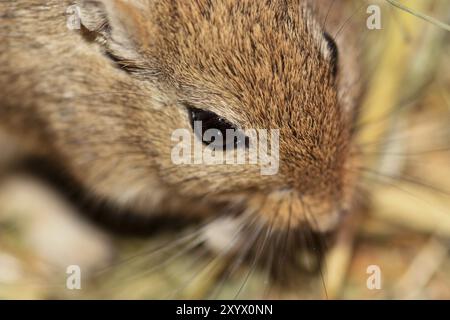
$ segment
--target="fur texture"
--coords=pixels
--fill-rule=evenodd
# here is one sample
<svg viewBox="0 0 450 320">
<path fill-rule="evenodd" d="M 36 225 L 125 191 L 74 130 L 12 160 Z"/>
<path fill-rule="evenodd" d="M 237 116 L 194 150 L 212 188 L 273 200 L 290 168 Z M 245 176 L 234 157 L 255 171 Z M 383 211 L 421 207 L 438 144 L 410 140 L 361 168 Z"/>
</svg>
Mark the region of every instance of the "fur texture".
<svg viewBox="0 0 450 320">
<path fill-rule="evenodd" d="M 351 169 L 357 160 L 350 157 L 353 144 L 350 130 L 360 94 L 354 37 L 345 28 L 336 40 L 339 53 L 338 66 L 333 65 L 331 48 L 324 35 L 325 30 L 333 37 L 343 22 L 338 16 L 345 12 L 341 3 L 335 4 L 330 17 L 324 27 L 329 1 L 323 1 L 314 9 L 303 0 L 256 1 L 252 0 L 195 0 L 191 1 L 155 0 L 83 0 L 76 2 L 80 11 L 81 30 L 68 30 L 66 8 L 75 1 L 47 0 L 1 1 L 0 31 L 3 40 L 0 46 L 0 89 L 2 97 L 0 108 L 0 129 L 20 139 L 20 144 L 29 154 L 38 153 L 62 163 L 68 172 L 92 193 L 120 207 L 127 207 L 143 214 L 201 215 L 206 216 L 247 212 L 255 214 L 260 225 L 272 225 L 279 229 L 301 227 L 307 220 L 318 230 L 330 230 L 337 226 L 342 212 L 350 207 L 356 179 Z M 273 176 L 261 176 L 259 167 L 254 165 L 174 165 L 171 160 L 171 133 L 178 128 L 191 128 L 185 104 L 214 112 L 242 128 L 280 129 L 280 172 Z"/>
</svg>

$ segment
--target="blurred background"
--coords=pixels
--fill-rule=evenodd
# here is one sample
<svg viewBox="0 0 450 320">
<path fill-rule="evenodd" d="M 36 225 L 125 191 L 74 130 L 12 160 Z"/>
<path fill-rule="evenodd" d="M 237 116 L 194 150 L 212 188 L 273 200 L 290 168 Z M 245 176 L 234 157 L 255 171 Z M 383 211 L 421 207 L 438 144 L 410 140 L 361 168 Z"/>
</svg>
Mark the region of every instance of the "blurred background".
<svg viewBox="0 0 450 320">
<path fill-rule="evenodd" d="M 336 244 L 327 254 L 322 270 L 317 275 L 293 274 L 289 276 L 302 279 L 302 285 L 290 288 L 271 282 L 265 271 L 257 268 L 248 273 L 249 266 L 244 264 L 229 277 L 224 277 L 222 272 L 229 261 L 217 259 L 211 264 L 211 256 L 202 251 L 190 250 L 175 240 L 197 228 L 192 226 L 141 236 L 113 232 L 99 228 L 75 213 L 53 190 L 29 175 L 0 175 L 0 299 L 93 298 L 108 299 L 190 298 L 213 298 L 335 299 L 450 299 L 450 152 L 450 2 L 446 0 L 370 1 L 348 1 L 354 10 L 350 19 L 361 19 L 361 45 L 364 50 L 364 81 L 367 87 L 358 129 L 358 140 L 365 155 L 366 173 L 362 179 L 367 207 L 358 219 L 337 240 Z M 82 266 L 82 290 L 67 290 L 67 266 L 72 264 Z M 373 3 L 381 8 L 381 30 L 370 30 L 366 27 L 367 7 Z M 381 273 L 380 289 L 371 289 L 367 282 L 372 273 L 370 266 L 375 266 Z"/>
</svg>

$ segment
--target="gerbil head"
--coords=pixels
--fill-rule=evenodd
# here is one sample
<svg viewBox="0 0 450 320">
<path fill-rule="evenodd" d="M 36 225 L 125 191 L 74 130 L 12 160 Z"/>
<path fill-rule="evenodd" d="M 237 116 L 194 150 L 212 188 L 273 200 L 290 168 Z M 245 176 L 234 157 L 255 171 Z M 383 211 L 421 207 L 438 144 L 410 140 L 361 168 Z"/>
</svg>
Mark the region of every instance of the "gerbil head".
<svg viewBox="0 0 450 320">
<path fill-rule="evenodd" d="M 212 208 L 211 215 L 226 208 L 256 216 L 259 223 L 281 229 L 300 227 L 307 222 L 320 231 L 334 228 L 342 212 L 349 206 L 354 186 L 351 127 L 355 109 L 350 88 L 343 83 L 355 72 L 342 64 L 341 57 L 345 53 L 323 27 L 305 1 L 203 0 L 190 1 L 152 0 L 144 1 L 107 0 L 101 1 L 79 1 L 83 37 L 92 47 L 99 48 L 105 60 L 109 58 L 117 68 L 110 68 L 111 77 L 117 77 L 124 88 L 119 99 L 105 102 L 116 114 L 109 127 L 96 130 L 111 144 L 99 150 L 97 143 L 77 149 L 80 154 L 87 147 L 90 155 L 100 154 L 108 147 L 118 151 L 111 154 L 107 185 L 89 176 L 94 168 L 105 168 L 105 157 L 89 157 L 89 166 L 77 168 L 77 175 L 114 200 L 118 193 L 130 194 L 129 190 L 136 190 L 133 196 L 142 200 L 148 193 L 147 178 L 157 176 L 159 188 L 172 197 L 205 203 Z M 203 129 L 239 129 L 279 129 L 279 168 L 275 175 L 262 175 L 259 164 L 175 164 L 171 152 L 176 142 L 170 140 L 175 129 L 189 129 L 193 139 L 203 139 L 193 133 L 192 122 L 197 119 L 203 120 Z M 135 146 L 134 152 L 118 152 Z M 103 117 L 108 118 L 108 111 L 96 116 Z M 111 161 L 120 154 L 123 158 Z"/>
</svg>

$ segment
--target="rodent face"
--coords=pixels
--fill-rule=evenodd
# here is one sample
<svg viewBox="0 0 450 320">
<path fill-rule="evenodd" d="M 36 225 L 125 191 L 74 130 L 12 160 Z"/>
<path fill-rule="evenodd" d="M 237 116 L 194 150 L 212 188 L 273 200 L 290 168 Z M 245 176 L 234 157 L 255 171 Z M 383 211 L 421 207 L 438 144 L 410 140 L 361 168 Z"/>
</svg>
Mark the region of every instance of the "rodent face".
<svg viewBox="0 0 450 320">
<path fill-rule="evenodd" d="M 350 157 L 352 147 L 350 130 L 354 111 L 341 97 L 339 81 L 347 75 L 339 66 L 339 51 L 331 36 L 327 34 L 303 1 L 203 1 L 109 1 L 100 6 L 106 11 L 98 16 L 108 19 L 109 29 L 94 20 L 88 22 L 89 12 L 84 12 L 87 29 L 97 32 L 108 55 L 127 72 L 129 77 L 147 84 L 157 93 L 157 104 L 145 106 L 141 98 L 127 97 L 127 106 L 141 110 L 126 115 L 137 119 L 141 141 L 147 141 L 142 146 L 151 149 L 152 159 L 145 160 L 145 150 L 134 168 L 147 161 L 157 168 L 158 177 L 169 190 L 175 190 L 178 196 L 205 202 L 216 208 L 218 204 L 234 204 L 241 211 L 257 215 L 264 222 L 282 228 L 299 226 L 308 221 L 315 229 L 326 230 L 334 227 L 342 210 L 350 205 L 355 179 L 351 169 L 356 160 Z M 193 108 L 224 119 L 230 124 L 242 129 L 280 129 L 279 153 L 280 163 L 278 175 L 262 175 L 258 165 L 175 165 L 170 157 L 174 143 L 169 139 L 175 129 L 184 128 L 192 130 L 189 112 Z M 102 29 L 95 30 L 92 25 L 102 25 Z"/>
</svg>

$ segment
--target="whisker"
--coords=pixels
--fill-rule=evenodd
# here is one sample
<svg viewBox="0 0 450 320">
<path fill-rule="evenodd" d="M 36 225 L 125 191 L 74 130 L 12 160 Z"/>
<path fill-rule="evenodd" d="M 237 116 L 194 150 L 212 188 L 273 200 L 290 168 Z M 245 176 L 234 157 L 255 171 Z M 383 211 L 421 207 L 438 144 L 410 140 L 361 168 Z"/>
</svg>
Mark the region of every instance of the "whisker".
<svg viewBox="0 0 450 320">
<path fill-rule="evenodd" d="M 339 28 L 337 32 L 335 33 L 334 38 L 336 41 L 340 34 L 351 20 L 351 19 L 355 18 L 354 17 L 366 4 L 363 2 L 361 6 L 360 6 L 355 10 L 354 11 L 344 22 Z"/>
<path fill-rule="evenodd" d="M 325 296 L 328 300 L 328 293 L 322 269 L 328 270 L 327 269 L 326 261 L 323 258 L 324 252 L 326 251 L 325 246 L 322 240 L 321 236 L 316 237 L 313 233 L 311 228 L 307 227 L 306 230 L 310 236 L 305 238 L 308 244 L 317 255 L 316 257 L 319 264 L 318 266 L 320 274 L 321 280 Z M 311 219 L 313 224 L 315 224 L 318 229 L 319 226 L 317 220 L 312 213 L 310 207 L 304 202 L 306 201 L 301 200 L 302 206 L 305 212 L 306 218 L 308 220 L 308 224 L 311 224 Z M 317 242 L 318 248 L 315 247 Z"/>
<path fill-rule="evenodd" d="M 400 152 L 378 151 L 363 151 L 357 150 L 351 154 L 373 155 L 379 155 L 398 156 L 403 157 L 427 155 L 435 153 L 443 153 L 448 152 L 450 151 L 450 147 L 444 147 L 442 148 L 430 149 L 426 150 L 422 150 L 410 152 Z"/>
<path fill-rule="evenodd" d="M 411 129 L 404 130 L 398 134 L 392 137 L 382 139 L 374 141 L 360 142 L 358 144 L 359 147 L 373 146 L 377 146 L 382 147 L 387 145 L 388 143 L 401 141 L 403 140 L 410 141 L 414 136 L 418 136 L 420 134 L 427 134 L 429 129 L 433 131 L 433 137 L 436 139 L 443 138 L 445 139 L 448 133 L 448 128 L 446 127 L 442 128 L 438 133 L 436 130 L 436 122 L 431 126 L 430 124 L 428 127 L 424 126 L 419 129 L 421 130 L 415 131 Z"/>
<path fill-rule="evenodd" d="M 207 262 L 201 269 L 206 270 L 211 266 L 219 259 L 226 256 L 233 248 L 235 244 L 239 239 L 239 235 L 246 226 L 246 221 L 252 217 L 250 213 L 242 222 L 238 229 L 233 235 L 231 240 L 225 248 L 224 251 L 216 255 L 212 260 Z M 202 272 L 197 272 L 190 278 L 179 287 L 170 294 L 169 293 L 169 298 L 172 297 L 177 296 L 177 294 L 181 292 L 189 286 Z M 250 225 L 259 218 L 255 215 L 250 223 Z"/>
<path fill-rule="evenodd" d="M 230 268 L 227 269 L 224 275 L 220 280 L 218 285 L 214 291 L 212 295 L 213 298 L 219 295 L 225 283 L 236 271 L 242 264 L 245 258 L 250 251 L 252 246 L 256 241 L 260 233 L 264 226 L 262 224 L 258 224 L 258 229 L 255 229 L 255 227 L 253 224 L 253 235 L 247 243 L 247 244 L 234 261 Z M 257 221 L 256 218 L 253 223 Z"/>
<path fill-rule="evenodd" d="M 148 258 L 152 257 L 157 254 L 163 252 L 173 249 L 180 245 L 185 244 L 185 242 L 200 235 L 215 219 L 211 219 L 212 221 L 205 222 L 204 224 L 200 225 L 198 229 L 193 232 L 190 232 L 174 241 L 167 241 L 167 242 L 149 250 L 144 250 L 144 251 L 130 256 L 116 263 L 111 264 L 98 272 L 97 277 L 112 268 L 117 267 L 130 262 L 136 259 L 143 257 Z"/>
<path fill-rule="evenodd" d="M 387 179 L 392 180 L 400 180 L 404 182 L 433 190 L 446 196 L 450 196 L 450 192 L 442 189 L 438 187 L 416 180 L 413 178 L 409 176 L 401 175 L 393 176 L 386 174 L 380 172 L 375 170 L 364 167 L 357 167 L 357 170 L 373 174 L 374 175 L 381 176 Z"/>
<path fill-rule="evenodd" d="M 335 2 L 335 0 L 331 0 L 330 4 L 327 10 L 326 15 L 323 22 L 322 27 L 325 31 L 327 25 L 327 21 L 330 13 Z"/>
<path fill-rule="evenodd" d="M 401 191 L 410 196 L 414 199 L 416 199 L 430 206 L 434 207 L 434 205 L 428 201 L 427 201 L 413 193 L 408 191 L 401 187 L 394 183 L 396 182 L 391 182 L 392 179 L 389 179 L 389 181 L 384 181 L 380 178 L 386 178 L 382 176 L 376 175 L 368 176 L 365 177 L 377 184 L 384 186 L 388 185 Z M 354 170 L 350 170 L 348 171 L 352 171 Z M 356 172 L 358 171 L 357 169 Z"/>
<path fill-rule="evenodd" d="M 257 253 L 256 253 L 250 268 L 245 277 L 243 282 L 239 288 L 233 299 L 236 300 L 246 285 L 251 275 L 254 271 L 256 267 L 257 262 L 263 251 L 268 238 L 269 238 L 269 234 L 271 233 L 273 225 L 274 224 L 270 223 L 270 227 L 267 229 L 266 234 L 262 243 L 259 248 Z M 262 230 L 263 229 L 261 229 L 257 237 L 261 234 Z"/>
<path fill-rule="evenodd" d="M 417 101 L 417 97 L 415 100 L 409 101 L 399 103 L 391 108 L 388 108 L 388 111 L 386 112 L 374 119 L 370 119 L 365 121 L 357 122 L 354 126 L 353 124 L 352 130 L 357 133 L 361 132 L 361 130 L 367 130 L 367 129 L 375 126 L 384 124 L 385 121 L 391 120 L 394 115 L 399 112 L 414 105 Z"/>
<path fill-rule="evenodd" d="M 290 205 L 289 210 L 287 228 L 285 233 L 285 237 L 280 240 L 281 241 L 283 241 L 283 243 L 281 247 L 280 248 L 280 252 L 282 252 L 282 257 L 279 261 L 279 264 L 281 268 L 282 268 L 284 260 L 285 260 L 287 255 L 288 249 L 289 240 L 291 235 L 292 214 L 292 205 Z"/>
<path fill-rule="evenodd" d="M 262 294 L 263 299 L 268 299 L 266 298 L 270 295 L 271 289 L 271 285 L 270 287 L 274 258 L 274 254 L 275 248 L 272 242 L 271 241 L 273 238 L 273 231 L 270 235 L 269 242 L 269 255 L 267 259 L 266 269 L 267 269 L 266 279 L 264 281 L 264 285 L 263 296 Z"/>
<path fill-rule="evenodd" d="M 437 19 L 427 15 L 414 10 L 406 6 L 405 6 L 396 0 L 386 0 L 388 3 L 395 7 L 399 9 L 415 16 L 436 26 L 445 30 L 450 31 L 450 25 L 444 22 L 437 20 Z"/>
<path fill-rule="evenodd" d="M 205 242 L 207 240 L 204 238 L 197 238 L 199 239 L 194 239 L 187 247 L 182 250 L 179 251 L 175 254 L 157 264 L 146 270 L 129 278 L 128 277 L 128 281 L 134 281 L 139 279 L 156 271 L 172 262 L 181 257 L 192 250 Z"/>
</svg>

